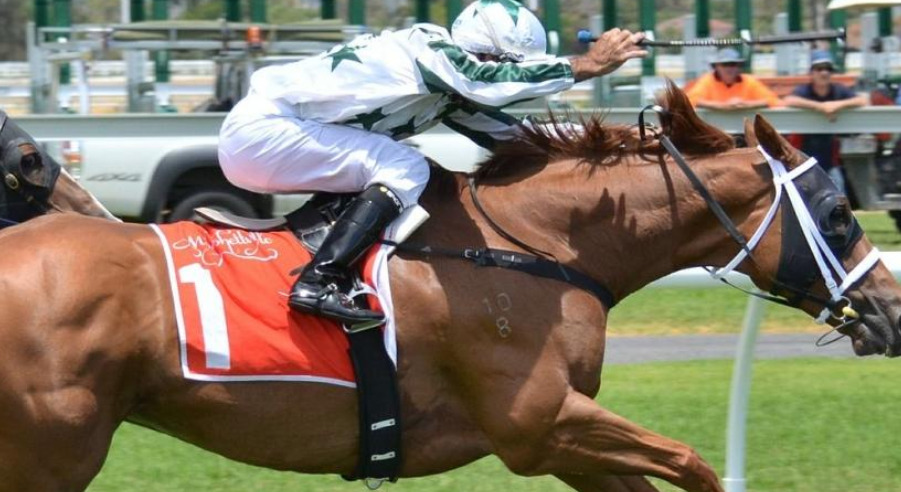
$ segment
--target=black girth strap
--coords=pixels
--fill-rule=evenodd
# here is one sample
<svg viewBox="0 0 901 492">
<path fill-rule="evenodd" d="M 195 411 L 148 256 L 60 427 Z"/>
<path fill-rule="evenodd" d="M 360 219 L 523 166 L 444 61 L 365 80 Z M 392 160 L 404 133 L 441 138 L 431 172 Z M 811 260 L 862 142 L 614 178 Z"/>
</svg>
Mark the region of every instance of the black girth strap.
<svg viewBox="0 0 901 492">
<path fill-rule="evenodd" d="M 599 299 L 608 310 L 616 305 L 617 299 L 608 289 L 587 275 L 561 263 L 536 256 L 511 251 L 488 248 L 475 249 L 453 250 L 405 244 L 398 245 L 394 244 L 400 251 L 427 256 L 435 255 L 472 261 L 478 267 L 498 267 L 526 273 L 534 276 L 562 281 L 589 292 Z"/>
<path fill-rule="evenodd" d="M 369 479 L 396 481 L 401 463 L 401 436 L 400 401 L 395 366 L 386 352 L 382 329 L 374 328 L 355 332 L 348 332 L 349 350 L 356 377 L 358 400 L 358 413 L 360 426 L 358 463 L 353 476 L 343 476 L 346 480 Z"/>
</svg>

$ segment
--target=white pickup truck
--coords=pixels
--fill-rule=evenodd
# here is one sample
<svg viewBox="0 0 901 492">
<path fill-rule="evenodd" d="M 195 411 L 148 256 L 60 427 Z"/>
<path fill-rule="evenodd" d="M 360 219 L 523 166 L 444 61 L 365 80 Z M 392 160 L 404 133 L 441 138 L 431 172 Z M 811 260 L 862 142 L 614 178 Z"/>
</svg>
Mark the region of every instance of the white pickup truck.
<svg viewBox="0 0 901 492">
<path fill-rule="evenodd" d="M 238 189 L 227 181 L 219 168 L 216 149 L 216 137 L 130 138 L 109 137 L 66 142 L 58 150 L 62 158 L 79 178 L 82 184 L 91 192 L 114 214 L 124 219 L 145 222 L 166 222 L 191 218 L 194 208 L 202 206 L 224 209 L 247 217 L 268 217 L 289 212 L 297 207 L 306 199 L 306 195 L 262 195 Z M 487 151 L 442 125 L 425 133 L 408 139 L 405 143 L 417 148 L 430 158 L 453 170 L 468 170 L 485 157 Z"/>
</svg>

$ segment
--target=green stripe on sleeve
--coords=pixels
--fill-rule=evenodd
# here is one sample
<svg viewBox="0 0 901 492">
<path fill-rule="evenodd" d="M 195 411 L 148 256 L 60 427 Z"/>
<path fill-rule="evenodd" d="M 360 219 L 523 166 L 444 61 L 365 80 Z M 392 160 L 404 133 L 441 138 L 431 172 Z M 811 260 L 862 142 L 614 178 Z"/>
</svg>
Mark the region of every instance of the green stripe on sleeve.
<svg viewBox="0 0 901 492">
<path fill-rule="evenodd" d="M 432 93 L 444 93 L 459 94 L 459 91 L 443 80 L 436 74 L 419 61 L 416 61 L 419 70 L 422 75 L 424 84 L 425 84 L 427 89 Z"/>
<path fill-rule="evenodd" d="M 547 63 L 524 62 L 520 63 L 484 63 L 476 61 L 465 51 L 453 44 L 443 41 L 433 41 L 428 44 L 434 50 L 445 55 L 457 71 L 470 80 L 476 82 L 497 83 L 508 82 L 538 83 L 553 80 L 573 78 L 572 70 L 569 64 L 562 61 Z"/>
</svg>

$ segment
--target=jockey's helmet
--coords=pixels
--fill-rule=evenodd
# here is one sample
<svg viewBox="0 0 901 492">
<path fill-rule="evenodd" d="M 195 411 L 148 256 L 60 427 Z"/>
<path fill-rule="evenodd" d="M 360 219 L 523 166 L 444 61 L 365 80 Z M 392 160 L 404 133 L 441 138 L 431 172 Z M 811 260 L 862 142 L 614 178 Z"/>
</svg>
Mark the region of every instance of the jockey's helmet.
<svg viewBox="0 0 901 492">
<path fill-rule="evenodd" d="M 476 0 L 464 9 L 454 22 L 451 29 L 452 38 L 457 45 L 471 53 L 497 56 L 501 61 L 512 61 L 517 62 L 545 58 L 547 54 L 547 37 L 544 27 L 534 14 L 515 0 Z"/>
</svg>

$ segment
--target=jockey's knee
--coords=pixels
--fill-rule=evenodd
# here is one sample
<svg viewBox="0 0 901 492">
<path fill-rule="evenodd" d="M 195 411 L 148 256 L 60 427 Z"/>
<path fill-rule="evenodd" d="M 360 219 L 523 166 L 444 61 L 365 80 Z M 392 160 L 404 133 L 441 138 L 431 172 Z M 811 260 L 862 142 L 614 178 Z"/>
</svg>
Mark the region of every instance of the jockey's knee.
<svg viewBox="0 0 901 492">
<path fill-rule="evenodd" d="M 415 205 L 425 188 L 429 179 L 430 171 L 428 161 L 419 153 L 410 148 L 410 153 L 388 160 L 380 162 L 370 177 L 366 187 L 376 184 L 381 184 L 392 190 L 402 202 L 404 209 Z"/>
</svg>

